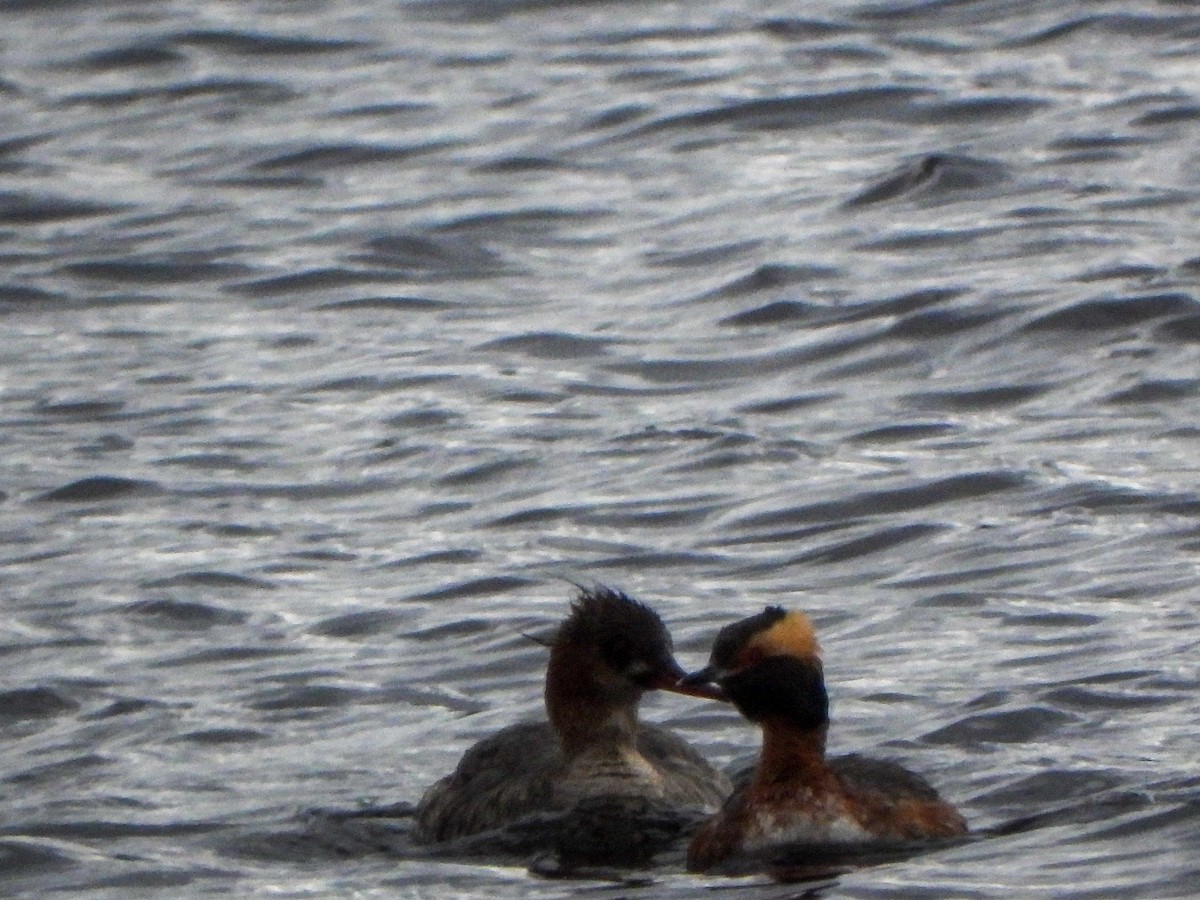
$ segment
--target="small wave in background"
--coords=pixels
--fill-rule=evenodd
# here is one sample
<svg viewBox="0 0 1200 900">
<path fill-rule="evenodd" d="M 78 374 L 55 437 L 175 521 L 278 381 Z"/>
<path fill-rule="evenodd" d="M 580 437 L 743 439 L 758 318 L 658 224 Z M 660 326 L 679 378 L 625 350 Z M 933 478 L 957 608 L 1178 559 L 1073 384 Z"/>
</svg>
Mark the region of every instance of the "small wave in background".
<svg viewBox="0 0 1200 900">
<path fill-rule="evenodd" d="M 543 2 L 539 0 L 227 5 L 112 2 L 13 3 L 0 10 L 1 173 L 0 566 L 4 597 L 0 885 L 7 896 L 203 896 L 575 896 L 598 886 L 409 852 L 405 811 L 478 738 L 539 710 L 544 649 L 531 641 L 564 615 L 573 578 L 610 583 L 650 602 L 671 626 L 684 665 L 700 664 L 719 626 L 776 602 L 808 610 L 819 626 L 833 701 L 832 748 L 894 758 L 927 775 L 981 833 L 969 844 L 849 874 L 823 888 L 825 896 L 1193 896 L 1200 823 L 1195 751 L 1200 539 L 1200 169 L 1197 164 L 1199 16 L 1185 4 Z M 677 697 L 644 704 L 722 765 L 752 755 L 758 738 L 732 711 Z M 617 889 L 679 898 L 728 881 L 695 879 L 666 864 Z M 319 812 L 392 804 L 395 827 L 366 834 Z M 748 896 L 786 896 L 792 889 L 756 878 L 736 883 Z"/>
</svg>

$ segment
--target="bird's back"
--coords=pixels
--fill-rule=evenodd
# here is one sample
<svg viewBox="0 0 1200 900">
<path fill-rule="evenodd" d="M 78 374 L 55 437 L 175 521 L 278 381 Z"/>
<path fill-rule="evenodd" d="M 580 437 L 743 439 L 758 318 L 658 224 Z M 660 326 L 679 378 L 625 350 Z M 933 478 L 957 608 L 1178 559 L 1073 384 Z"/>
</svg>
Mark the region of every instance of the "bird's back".
<svg viewBox="0 0 1200 900">
<path fill-rule="evenodd" d="M 472 746 L 464 755 L 454 772 L 430 787 L 417 808 L 416 840 L 427 843 L 446 841 L 504 827 L 527 816 L 562 811 L 584 798 L 594 800 L 609 794 L 626 797 L 641 796 L 662 801 L 666 806 L 710 812 L 718 808 L 731 788 L 728 779 L 682 739 L 668 729 L 656 725 L 638 724 L 637 751 L 649 767 L 603 758 L 596 767 L 581 766 L 569 767 L 549 722 L 531 722 L 512 725 Z"/>
<path fill-rule="evenodd" d="M 438 781 L 425 793 L 417 808 L 416 840 L 423 842 L 441 842 L 501 827 L 526 815 L 554 809 L 555 783 L 564 763 L 556 737 L 548 721 L 514 724 L 478 742 L 465 753 L 454 772 Z"/>
<path fill-rule="evenodd" d="M 831 767 L 840 779 L 860 821 L 864 822 L 874 837 L 885 840 L 909 841 L 934 840 L 959 836 L 966 833 L 967 825 L 960 813 L 940 796 L 934 787 L 921 776 L 893 762 L 852 754 L 831 760 Z"/>
<path fill-rule="evenodd" d="M 755 767 L 738 771 L 734 777 L 735 789 L 718 815 L 699 828 L 689 851 L 689 869 L 708 872 L 718 867 L 740 872 L 739 854 L 750 854 L 749 863 L 780 859 L 770 849 L 773 844 L 794 860 L 826 864 L 837 859 L 843 863 L 881 848 L 955 837 L 966 833 L 967 825 L 959 813 L 921 776 L 896 763 L 855 754 L 830 758 L 818 782 L 775 783 L 765 789 L 754 784 Z"/>
</svg>

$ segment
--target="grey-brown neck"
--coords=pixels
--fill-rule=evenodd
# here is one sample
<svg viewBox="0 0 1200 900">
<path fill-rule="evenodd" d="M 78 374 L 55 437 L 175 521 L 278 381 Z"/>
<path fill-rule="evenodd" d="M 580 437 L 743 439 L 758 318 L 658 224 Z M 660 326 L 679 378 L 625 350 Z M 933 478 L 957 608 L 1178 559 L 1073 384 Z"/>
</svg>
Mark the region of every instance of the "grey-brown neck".
<svg viewBox="0 0 1200 900">
<path fill-rule="evenodd" d="M 569 759 L 588 749 L 593 751 L 608 747 L 617 750 L 635 747 L 638 722 L 637 705 L 642 692 L 632 685 L 619 685 L 606 670 L 597 650 L 593 647 L 556 643 L 552 649 L 546 672 L 545 700 L 548 717 L 558 737 L 565 756 Z"/>
</svg>

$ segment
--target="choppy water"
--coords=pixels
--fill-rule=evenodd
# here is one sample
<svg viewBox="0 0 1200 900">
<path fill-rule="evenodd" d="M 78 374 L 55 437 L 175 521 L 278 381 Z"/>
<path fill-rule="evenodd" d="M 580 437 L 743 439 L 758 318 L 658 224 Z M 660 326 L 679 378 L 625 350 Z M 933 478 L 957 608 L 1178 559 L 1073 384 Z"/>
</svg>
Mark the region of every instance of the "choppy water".
<svg viewBox="0 0 1200 900">
<path fill-rule="evenodd" d="M 1 889 L 7 895 L 131 896 L 692 896 L 730 883 L 657 870 L 646 888 L 541 880 L 519 869 L 322 852 L 297 839 L 304 809 L 412 801 L 475 739 L 538 709 L 543 650 L 521 636 L 554 624 L 571 593 L 560 574 L 610 582 L 652 603 L 672 626 L 684 665 L 699 664 L 717 627 L 776 601 L 807 609 L 820 625 L 834 705 L 833 747 L 895 757 L 924 773 L 982 829 L 1034 817 L 1016 833 L 845 876 L 826 897 L 1194 896 L 1200 878 L 1200 774 L 1197 770 L 1200 517 L 1199 11 L 1186 2 L 671 3 L 526 0 L 16 3 L 0 9 L 0 299 Z M 752 752 L 757 737 L 729 711 L 675 697 L 646 703 L 646 717 L 671 723 L 720 763 Z M 755 879 L 734 884 L 749 897 L 788 893 Z"/>
</svg>

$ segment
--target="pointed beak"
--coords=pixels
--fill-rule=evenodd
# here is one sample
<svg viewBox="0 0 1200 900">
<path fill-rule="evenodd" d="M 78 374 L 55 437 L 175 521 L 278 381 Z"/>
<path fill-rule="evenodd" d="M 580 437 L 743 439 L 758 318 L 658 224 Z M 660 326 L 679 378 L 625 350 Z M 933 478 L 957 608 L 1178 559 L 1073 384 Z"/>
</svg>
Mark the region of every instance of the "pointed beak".
<svg viewBox="0 0 1200 900">
<path fill-rule="evenodd" d="M 710 666 L 690 674 L 683 674 L 674 687 L 666 689 L 682 694 L 729 702 L 729 696 L 716 682 L 720 674 L 714 667 Z"/>
<path fill-rule="evenodd" d="M 700 682 L 692 683 L 687 678 L 679 680 L 673 687 L 666 688 L 666 690 L 680 694 L 725 702 L 729 702 L 729 697 L 722 688 L 715 684 Z"/>
<path fill-rule="evenodd" d="M 711 678 L 698 676 L 706 675 L 707 669 L 690 675 L 677 665 L 672 670 L 662 672 L 652 684 L 652 688 L 689 696 L 728 702 L 729 698 L 721 688 L 712 682 Z"/>
</svg>

